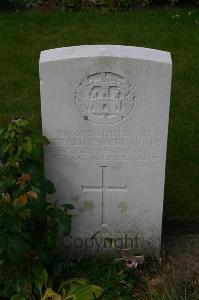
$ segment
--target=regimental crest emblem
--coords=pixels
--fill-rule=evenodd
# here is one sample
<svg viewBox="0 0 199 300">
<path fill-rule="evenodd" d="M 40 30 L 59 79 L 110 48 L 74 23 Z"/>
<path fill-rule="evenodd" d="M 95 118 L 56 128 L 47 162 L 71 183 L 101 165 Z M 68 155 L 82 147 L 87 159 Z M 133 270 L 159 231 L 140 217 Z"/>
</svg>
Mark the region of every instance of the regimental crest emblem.
<svg viewBox="0 0 199 300">
<path fill-rule="evenodd" d="M 84 119 L 100 124 L 110 124 L 118 122 L 122 120 L 128 116 L 132 110 L 135 102 L 135 94 L 133 89 L 128 80 L 119 75 L 109 72 L 103 72 L 90 75 L 82 81 L 79 85 L 76 90 L 75 97 L 75 103 L 78 109 L 81 113 Z"/>
</svg>

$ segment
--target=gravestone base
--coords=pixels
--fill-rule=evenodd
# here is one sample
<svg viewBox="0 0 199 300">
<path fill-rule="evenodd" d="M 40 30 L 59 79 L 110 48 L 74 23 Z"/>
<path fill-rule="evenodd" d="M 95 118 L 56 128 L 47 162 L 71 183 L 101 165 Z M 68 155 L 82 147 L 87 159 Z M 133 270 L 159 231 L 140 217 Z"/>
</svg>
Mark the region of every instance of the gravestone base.
<svg viewBox="0 0 199 300">
<path fill-rule="evenodd" d="M 135 255 L 139 255 L 139 256 L 143 255 L 146 257 L 153 257 L 158 258 L 160 255 L 160 241 L 157 241 L 157 239 L 149 241 L 147 240 L 139 239 L 139 237 L 130 237 L 120 238 L 122 237 L 115 238 L 112 236 L 101 236 L 96 237 L 92 238 L 82 238 L 82 236 L 69 239 L 70 238 L 66 238 L 64 251 L 70 259 L 81 258 L 102 257 L 106 256 L 107 257 L 121 257 L 125 253 L 130 256 Z"/>
</svg>

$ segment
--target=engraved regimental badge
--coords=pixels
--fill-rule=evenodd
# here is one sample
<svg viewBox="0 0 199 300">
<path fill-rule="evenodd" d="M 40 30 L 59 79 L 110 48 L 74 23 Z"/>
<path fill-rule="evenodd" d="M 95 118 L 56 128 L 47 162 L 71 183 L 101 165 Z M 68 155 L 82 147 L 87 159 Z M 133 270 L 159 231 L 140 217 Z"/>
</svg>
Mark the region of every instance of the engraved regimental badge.
<svg viewBox="0 0 199 300">
<path fill-rule="evenodd" d="M 75 97 L 75 102 L 77 107 L 81 113 L 84 119 L 100 124 L 110 124 L 115 123 L 122 120 L 128 116 L 132 109 L 134 105 L 135 99 L 135 94 L 133 89 L 130 84 L 126 79 L 119 75 L 109 72 L 102 72 L 91 75 L 87 77 L 81 82 L 76 90 Z"/>
</svg>

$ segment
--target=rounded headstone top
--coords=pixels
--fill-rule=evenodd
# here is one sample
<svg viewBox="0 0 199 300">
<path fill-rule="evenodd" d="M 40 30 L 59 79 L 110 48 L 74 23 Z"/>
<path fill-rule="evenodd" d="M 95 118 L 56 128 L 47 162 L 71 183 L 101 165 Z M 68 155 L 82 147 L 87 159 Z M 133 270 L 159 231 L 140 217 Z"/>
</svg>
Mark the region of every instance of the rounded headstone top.
<svg viewBox="0 0 199 300">
<path fill-rule="evenodd" d="M 157 50 L 148 48 L 136 47 L 132 46 L 112 45 L 80 45 L 82 46 L 77 46 L 58 48 L 53 49 L 45 50 L 41 52 L 40 60 L 40 64 L 43 63 L 62 60 L 79 58 L 86 57 L 97 57 L 101 56 L 108 57 L 123 57 L 135 59 L 140 60 L 145 60 L 170 64 L 172 63 L 170 53 L 165 51 Z"/>
</svg>

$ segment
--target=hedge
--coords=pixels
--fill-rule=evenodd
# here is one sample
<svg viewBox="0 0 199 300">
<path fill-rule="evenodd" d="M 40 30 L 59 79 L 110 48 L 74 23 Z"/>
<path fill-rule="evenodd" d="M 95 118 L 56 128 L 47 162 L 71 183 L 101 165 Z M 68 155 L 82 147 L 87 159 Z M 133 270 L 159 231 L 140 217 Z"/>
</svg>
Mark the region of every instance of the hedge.
<svg viewBox="0 0 199 300">
<path fill-rule="evenodd" d="M 61 7 L 65 9 L 70 9 L 74 10 L 94 8 L 103 9 L 116 10 L 120 11 L 121 10 L 130 10 L 136 8 L 146 8 L 152 6 L 164 6 L 187 5 L 199 5 L 199 0 L 0 0 L 0 8 L 12 8 L 16 9 L 17 8 L 21 9 L 28 8 L 37 7 L 48 4 L 51 5 L 53 4 L 53 7 L 57 6 L 58 8 Z"/>
</svg>

